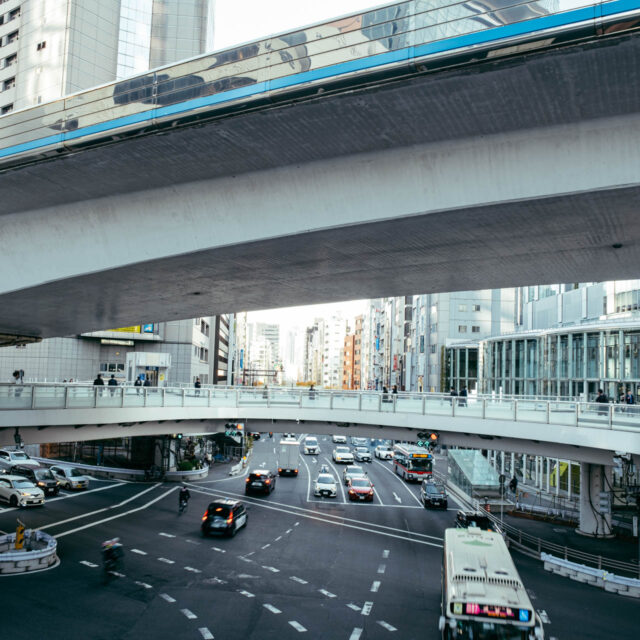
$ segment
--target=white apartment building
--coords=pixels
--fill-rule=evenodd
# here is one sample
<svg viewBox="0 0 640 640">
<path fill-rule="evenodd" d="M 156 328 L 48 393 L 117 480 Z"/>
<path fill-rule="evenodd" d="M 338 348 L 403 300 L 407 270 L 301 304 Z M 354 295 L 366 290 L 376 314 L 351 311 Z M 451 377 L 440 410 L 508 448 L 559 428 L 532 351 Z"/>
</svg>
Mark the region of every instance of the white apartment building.
<svg viewBox="0 0 640 640">
<path fill-rule="evenodd" d="M 323 342 L 322 386 L 327 389 L 342 389 L 343 355 L 344 339 L 347 334 L 347 321 L 339 312 L 324 321 Z"/>
</svg>

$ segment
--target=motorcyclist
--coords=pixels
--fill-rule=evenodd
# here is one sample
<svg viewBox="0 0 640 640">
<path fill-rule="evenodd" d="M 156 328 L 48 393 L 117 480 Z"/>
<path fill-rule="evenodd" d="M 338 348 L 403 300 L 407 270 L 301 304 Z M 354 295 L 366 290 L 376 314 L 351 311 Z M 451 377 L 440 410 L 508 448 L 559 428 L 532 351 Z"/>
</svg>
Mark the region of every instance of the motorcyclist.
<svg viewBox="0 0 640 640">
<path fill-rule="evenodd" d="M 183 485 L 180 490 L 179 495 L 179 505 L 182 505 L 183 501 L 187 504 L 190 498 L 190 493 L 186 485 Z"/>
<path fill-rule="evenodd" d="M 123 555 L 123 547 L 118 537 L 102 542 L 102 553 L 104 566 L 106 571 L 114 570 Z"/>
</svg>

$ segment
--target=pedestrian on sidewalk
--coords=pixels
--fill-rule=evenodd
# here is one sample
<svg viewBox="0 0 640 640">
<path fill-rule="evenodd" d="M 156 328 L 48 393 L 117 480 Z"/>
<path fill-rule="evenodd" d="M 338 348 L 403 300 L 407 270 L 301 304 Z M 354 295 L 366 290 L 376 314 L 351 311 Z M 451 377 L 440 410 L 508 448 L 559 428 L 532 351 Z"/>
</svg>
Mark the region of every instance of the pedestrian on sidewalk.
<svg viewBox="0 0 640 640">
<path fill-rule="evenodd" d="M 140 394 L 140 388 L 142 385 L 142 381 L 140 376 L 138 376 L 134 383 L 134 387 L 136 387 L 137 394 Z"/>
<path fill-rule="evenodd" d="M 454 387 L 450 387 L 450 393 L 449 395 L 451 396 L 450 400 L 450 404 L 453 404 L 454 402 L 453 397 L 457 397 L 458 395 L 458 394 Z"/>
<path fill-rule="evenodd" d="M 314 384 L 311 384 L 309 388 L 309 392 L 308 396 L 310 400 L 314 400 L 316 394 Z"/>
<path fill-rule="evenodd" d="M 608 407 L 603 406 L 609 403 L 609 399 L 604 393 L 603 389 L 598 389 L 598 395 L 594 401 L 600 405 L 597 411 L 599 415 L 608 415 Z"/>
<path fill-rule="evenodd" d="M 517 477 L 514 475 L 511 479 L 509 485 L 511 492 L 515 494 L 517 490 L 518 482 Z"/>
<path fill-rule="evenodd" d="M 467 405 L 467 400 L 468 392 L 466 386 L 463 386 L 463 387 L 459 394 L 460 398 L 459 402 L 459 406 L 464 407 L 468 406 Z"/>
<path fill-rule="evenodd" d="M 117 387 L 118 383 L 116 379 L 114 374 L 112 374 L 108 382 L 108 386 L 110 387 L 110 395 L 114 397 L 115 391 L 115 387 Z"/>
<path fill-rule="evenodd" d="M 198 377 L 197 376 L 194 384 L 195 390 L 196 388 L 195 395 L 198 396 L 200 395 L 201 383 L 200 378 Z"/>
</svg>

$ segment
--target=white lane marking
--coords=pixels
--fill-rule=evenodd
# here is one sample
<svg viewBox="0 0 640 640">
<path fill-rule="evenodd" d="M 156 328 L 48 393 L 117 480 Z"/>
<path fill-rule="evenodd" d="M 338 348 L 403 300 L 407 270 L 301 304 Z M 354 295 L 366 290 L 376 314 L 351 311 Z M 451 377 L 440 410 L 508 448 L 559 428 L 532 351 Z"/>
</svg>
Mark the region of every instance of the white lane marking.
<svg viewBox="0 0 640 640">
<path fill-rule="evenodd" d="M 189 566 L 185 566 L 184 569 L 191 572 L 196 573 L 202 573 L 202 571 L 198 569 Z"/>
<path fill-rule="evenodd" d="M 362 628 L 354 628 L 349 639 L 350 640 L 359 640 L 363 630 Z"/>
<path fill-rule="evenodd" d="M 263 565 L 262 568 L 264 568 L 264 569 L 275 573 L 280 571 L 280 570 L 276 568 L 271 566 L 267 566 Z"/>
<path fill-rule="evenodd" d="M 134 553 L 141 555 L 147 555 L 147 552 L 137 549 L 133 548 L 135 549 L 131 549 L 131 552 Z"/>
<path fill-rule="evenodd" d="M 185 608 L 180 610 L 182 614 L 189 619 L 196 619 L 197 617 L 197 615 L 192 612 L 188 609 Z"/>
<path fill-rule="evenodd" d="M 174 561 L 169 559 L 163 558 L 165 557 L 162 557 L 158 558 L 158 561 L 168 564 L 173 564 L 176 562 Z"/>
<path fill-rule="evenodd" d="M 116 571 L 109 571 L 109 574 L 114 576 L 122 578 L 126 577 L 126 575 Z"/>
<path fill-rule="evenodd" d="M 307 630 L 306 628 L 296 621 L 289 621 L 288 623 L 295 629 L 299 632 L 306 632 Z"/>
<path fill-rule="evenodd" d="M 179 487 L 174 487 L 151 501 L 141 506 L 124 512 L 114 516 L 90 523 L 62 533 L 52 536 L 57 539 L 76 532 L 82 530 L 96 526 L 105 522 L 120 518 L 139 511 L 146 509 L 153 504 L 164 498 L 175 491 Z"/>
<path fill-rule="evenodd" d="M 292 529 L 288 529 L 286 532 L 286 534 L 288 534 L 292 532 L 293 531 Z"/>
<path fill-rule="evenodd" d="M 542 622 L 546 624 L 550 624 L 550 620 L 545 610 L 538 610 L 538 613 Z"/>
<path fill-rule="evenodd" d="M 301 523 L 298 522 L 294 523 L 294 526 L 299 526 L 299 524 Z"/>
<path fill-rule="evenodd" d="M 92 568 L 98 567 L 98 564 L 95 564 L 88 561 L 86 561 L 82 560 L 84 561 L 79 561 L 79 563 Z"/>
<path fill-rule="evenodd" d="M 384 564 L 380 564 L 377 570 L 378 575 L 379 574 L 384 574 L 386 569 L 386 565 Z"/>
<path fill-rule="evenodd" d="M 185 539 L 184 542 L 196 545 L 202 544 L 200 542 L 189 539 Z"/>
<path fill-rule="evenodd" d="M 389 557 L 390 550 L 384 550 L 382 556 L 385 559 Z"/>
<path fill-rule="evenodd" d="M 243 556 L 238 556 L 239 559 L 248 563 L 254 562 L 251 559 Z"/>
<path fill-rule="evenodd" d="M 301 510 L 313 513 L 313 511 L 284 504 L 285 509 L 274 505 L 283 503 L 269 502 L 254 502 L 245 498 L 247 502 L 258 507 L 269 509 L 321 522 L 353 529 L 402 540 L 406 542 L 416 543 L 439 548 L 443 547 L 441 538 L 404 529 L 400 529 L 383 525 L 379 525 L 369 522 L 356 520 L 339 516 L 333 516 L 324 512 L 321 517 L 297 512 Z M 228 497 L 241 495 L 230 492 L 223 492 L 219 490 L 198 490 L 196 485 L 191 485 L 193 492 L 201 494 Z M 399 535 L 377 530 L 378 529 L 387 529 L 401 532 L 405 535 Z M 368 527 L 352 525 L 344 521 L 360 522 Z M 441 541 L 436 543 L 414 538 L 421 537 Z M 336 518 L 343 521 L 330 520 L 330 518 Z M 369 509 L 374 505 L 362 506 Z M 244 559 L 249 562 L 249 559 Z"/>
<path fill-rule="evenodd" d="M 111 509 L 117 508 L 126 503 L 155 488 L 161 485 L 157 484 L 152 487 L 136 494 L 132 497 L 120 503 L 85 513 L 59 521 L 53 523 L 49 523 L 38 528 L 37 530 L 41 530 L 67 523 L 76 520 L 107 511 Z M 47 501 L 50 502 L 60 498 L 55 498 Z M 102 487 L 101 490 L 107 488 L 112 488 L 110 487 Z"/>
<path fill-rule="evenodd" d="M 374 581 L 372 584 L 370 591 L 375 593 L 376 591 L 377 593 L 382 582 L 378 581 Z"/>
<path fill-rule="evenodd" d="M 406 482 L 400 478 L 397 474 L 386 465 L 380 462 L 376 461 L 374 462 L 379 465 L 392 475 L 399 482 L 400 482 L 405 489 L 414 500 L 419 504 L 421 508 L 425 508 L 424 507 L 418 498 L 408 486 Z"/>
<path fill-rule="evenodd" d="M 325 460 L 333 470 L 336 478 L 338 478 L 337 484 L 340 488 L 340 490 L 342 497 L 342 503 L 347 505 L 346 495 L 344 489 L 344 483 L 339 481 L 341 475 L 337 469 L 329 458 L 325 456 Z"/>
<path fill-rule="evenodd" d="M 278 536 L 275 540 L 276 541 L 278 541 L 282 539 L 282 536 Z"/>
<path fill-rule="evenodd" d="M 297 577 L 295 576 L 290 576 L 290 579 L 301 584 L 308 584 L 308 581 L 305 580 Z"/>
<path fill-rule="evenodd" d="M 271 546 L 270 543 L 268 543 L 264 545 L 260 548 L 264 550 L 265 549 Z"/>
<path fill-rule="evenodd" d="M 352 603 L 350 603 L 346 605 L 346 606 L 353 610 L 357 612 L 360 612 L 362 608 Z"/>
<path fill-rule="evenodd" d="M 213 634 L 212 634 L 208 628 L 204 627 L 198 629 L 203 638 L 203 640 L 213 640 L 214 638 Z"/>
<path fill-rule="evenodd" d="M 388 623 L 384 621 L 378 621 L 376 622 L 384 628 L 391 632 L 397 631 L 397 629 Z"/>
<path fill-rule="evenodd" d="M 162 598 L 169 603 L 174 603 L 177 601 L 166 593 L 161 593 L 160 596 Z"/>
<path fill-rule="evenodd" d="M 246 556 L 247 557 L 248 557 L 254 554 L 255 552 L 256 551 L 252 551 L 250 552 L 249 552 L 245 554 Z"/>
<path fill-rule="evenodd" d="M 319 589 L 318 591 L 324 595 L 329 598 L 333 598 L 337 597 L 336 595 L 324 589 Z"/>
<path fill-rule="evenodd" d="M 222 553 L 226 553 L 226 550 L 220 548 L 213 546 L 215 547 L 211 547 L 214 551 Z"/>
<path fill-rule="evenodd" d="M 263 604 L 263 607 L 275 614 L 279 614 L 282 612 L 271 604 Z"/>
<path fill-rule="evenodd" d="M 115 484 L 97 488 L 84 491 L 77 493 L 71 494 L 67 494 L 58 497 L 47 499 L 46 502 L 49 503 L 54 501 L 72 498 L 76 498 L 91 493 L 119 487 L 129 483 L 124 482 L 120 482 Z"/>
<path fill-rule="evenodd" d="M 248 598 L 252 598 L 255 597 L 254 594 L 249 592 L 245 590 L 240 590 L 239 593 L 244 596 Z"/>
<path fill-rule="evenodd" d="M 266 462 L 264 461 L 260 464 L 260 468 L 264 468 L 266 466 Z"/>
<path fill-rule="evenodd" d="M 161 483 L 155 483 L 154 485 L 148 488 L 121 502 L 108 508 L 112 509 L 117 508 L 134 500 L 144 494 L 148 492 L 153 490 L 161 485 Z"/>
<path fill-rule="evenodd" d="M 307 485 L 306 502 L 310 502 L 311 500 L 311 472 L 304 458 L 305 457 L 300 458 L 307 472 Z"/>
<path fill-rule="evenodd" d="M 259 577 L 260 576 L 249 574 L 242 573 L 237 575 L 238 578 L 247 579 L 258 579 Z"/>
<path fill-rule="evenodd" d="M 151 589 L 152 587 L 152 585 L 139 581 L 135 581 L 135 584 L 143 587 L 146 589 Z"/>
<path fill-rule="evenodd" d="M 158 535 L 169 538 L 175 538 L 176 536 L 177 535 L 165 533 L 164 532 L 160 532 Z"/>
<path fill-rule="evenodd" d="M 364 604 L 361 611 L 361 615 L 368 616 L 370 613 L 372 609 L 374 603 L 372 601 L 368 601 L 364 603 Z"/>
<path fill-rule="evenodd" d="M 398 503 L 401 503 L 402 501 L 400 497 L 394 492 L 393 491 L 393 495 L 395 499 Z"/>
</svg>

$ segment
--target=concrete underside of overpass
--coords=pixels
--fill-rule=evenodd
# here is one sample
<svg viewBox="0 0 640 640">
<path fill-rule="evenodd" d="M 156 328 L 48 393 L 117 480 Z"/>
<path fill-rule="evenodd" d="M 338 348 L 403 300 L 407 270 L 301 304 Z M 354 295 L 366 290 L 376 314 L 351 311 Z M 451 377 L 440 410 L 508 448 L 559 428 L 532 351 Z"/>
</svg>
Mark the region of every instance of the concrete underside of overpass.
<svg viewBox="0 0 640 640">
<path fill-rule="evenodd" d="M 636 277 L 640 266 L 640 229 L 637 212 L 640 201 L 640 37 L 624 36 L 529 55 L 490 60 L 441 71 L 309 95 L 228 114 L 212 121 L 123 140 L 1 173 L 0 333 L 48 337 L 133 324 L 235 311 L 371 297 L 535 284 Z"/>
<path fill-rule="evenodd" d="M 615 451 L 629 452 L 640 465 L 640 437 L 636 431 L 614 430 L 498 420 L 407 414 L 377 414 L 348 410 L 332 410 L 333 423 L 317 419 L 317 409 L 278 409 L 276 419 L 264 419 L 264 409 L 163 408 L 159 409 L 130 409 L 126 411 L 127 422 L 123 422 L 122 409 L 81 409 L 50 411 L 8 411 L 0 413 L 1 425 L 21 424 L 19 432 L 25 444 L 84 441 L 123 437 L 175 434 L 204 434 L 224 431 L 226 422 L 243 422 L 247 431 L 328 435 L 339 433 L 348 436 L 358 436 L 415 442 L 419 431 L 438 431 L 440 443 L 480 449 L 491 449 L 539 455 L 595 464 L 611 465 Z M 0 446 L 13 445 L 15 427 L 0 425 Z"/>
</svg>

